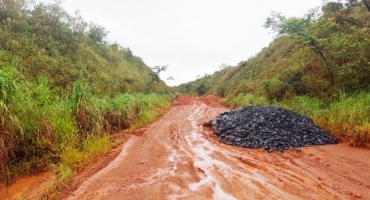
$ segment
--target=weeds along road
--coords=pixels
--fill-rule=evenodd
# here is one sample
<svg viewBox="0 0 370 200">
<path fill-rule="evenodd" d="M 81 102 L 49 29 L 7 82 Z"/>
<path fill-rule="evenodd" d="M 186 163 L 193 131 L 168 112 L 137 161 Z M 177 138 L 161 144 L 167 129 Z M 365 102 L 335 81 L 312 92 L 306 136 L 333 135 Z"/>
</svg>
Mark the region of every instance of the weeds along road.
<svg viewBox="0 0 370 200">
<path fill-rule="evenodd" d="M 210 130 L 204 130 L 201 124 L 215 118 L 220 112 L 228 111 L 227 109 L 213 103 L 212 95 L 200 98 L 180 97 L 171 109 L 157 121 L 146 128 L 145 132 L 139 136 L 132 136 L 125 144 L 119 156 L 105 168 L 83 182 L 77 190 L 69 193 L 67 199 L 167 199 L 220 199 L 224 200 L 241 199 L 370 199 L 370 151 L 349 147 L 345 144 L 309 147 L 303 148 L 301 152 L 292 151 L 268 153 L 261 149 L 246 149 L 219 143 Z"/>
</svg>

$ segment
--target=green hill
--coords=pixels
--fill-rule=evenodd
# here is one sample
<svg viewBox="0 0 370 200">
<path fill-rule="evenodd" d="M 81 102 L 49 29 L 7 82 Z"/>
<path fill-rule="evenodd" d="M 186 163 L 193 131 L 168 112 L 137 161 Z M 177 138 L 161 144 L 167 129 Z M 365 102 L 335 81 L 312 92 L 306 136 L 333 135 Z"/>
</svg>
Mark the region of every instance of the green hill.
<svg viewBox="0 0 370 200">
<path fill-rule="evenodd" d="M 311 10 L 302 17 L 287 18 L 281 14 L 274 12 L 268 17 L 264 26 L 276 34 L 276 39 L 259 53 L 246 61 L 240 62 L 238 66 L 226 68 L 192 82 L 181 85 L 177 89 L 182 92 L 201 95 L 210 92 L 223 96 L 225 104 L 232 106 L 242 106 L 248 104 L 275 104 L 296 110 L 312 118 L 321 126 L 334 135 L 355 145 L 370 146 L 370 125 L 369 120 L 370 106 L 370 38 L 370 12 L 361 1 L 347 1 L 347 3 L 329 2 L 322 6 L 321 10 Z"/>
<path fill-rule="evenodd" d="M 129 48 L 125 48 L 116 43 L 111 43 L 106 40 L 107 33 L 104 28 L 93 23 L 86 23 L 78 13 L 74 16 L 68 15 L 58 3 L 48 4 L 36 4 L 28 0 L 1 0 L 0 5 L 0 180 L 10 183 L 17 175 L 33 173 L 52 169 L 56 172 L 58 180 L 66 181 L 73 171 L 80 169 L 98 155 L 108 152 L 114 142 L 110 141 L 109 134 L 123 129 L 136 128 L 144 125 L 152 120 L 169 106 L 169 102 L 174 96 L 165 84 L 153 70 L 144 63 L 141 58 L 133 55 Z"/>
<path fill-rule="evenodd" d="M 32 81 L 41 76 L 47 78 L 50 82 L 51 86 L 59 88 L 63 90 L 72 87 L 73 83 L 79 79 L 85 80 L 93 89 L 95 94 L 113 94 L 119 92 L 132 92 L 163 91 L 166 89 L 165 85 L 162 81 L 154 79 L 155 73 L 138 57 L 133 55 L 129 48 L 124 48 L 116 43 L 110 43 L 106 41 L 107 33 L 104 28 L 92 23 L 86 23 L 79 15 L 73 16 L 68 15 L 58 4 L 34 4 L 30 1 L 22 0 L 7 0 L 1 2 L 0 11 L 0 48 L 0 62 L 1 66 L 7 66 L 11 65 L 17 69 L 27 80 Z"/>
</svg>

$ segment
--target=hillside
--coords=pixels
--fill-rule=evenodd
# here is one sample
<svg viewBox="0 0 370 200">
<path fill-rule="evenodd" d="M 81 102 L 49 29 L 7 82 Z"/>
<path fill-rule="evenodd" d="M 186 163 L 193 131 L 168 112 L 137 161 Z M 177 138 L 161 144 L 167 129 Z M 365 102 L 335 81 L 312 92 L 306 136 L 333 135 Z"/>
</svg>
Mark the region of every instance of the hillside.
<svg viewBox="0 0 370 200">
<path fill-rule="evenodd" d="M 370 42 L 369 38 L 370 32 L 369 22 L 370 18 L 370 13 L 364 4 L 360 1 L 347 1 L 347 3 L 328 2 L 319 10 L 311 10 L 302 17 L 286 18 L 283 14 L 274 12 L 268 17 L 264 26 L 276 34 L 276 38 L 270 45 L 248 60 L 240 62 L 238 66 L 229 67 L 192 82 L 181 85 L 177 89 L 186 93 L 202 95 L 210 92 L 224 97 L 224 103 L 235 107 L 250 104 L 275 104 L 293 109 L 310 117 L 332 134 L 345 140 L 349 140 L 353 145 L 370 146 L 370 127 L 368 115 L 370 109 L 369 105 L 370 99 L 369 91 L 370 87 Z"/>
<path fill-rule="evenodd" d="M 35 4 L 27 0 L 7 0 L 0 3 L 0 32 L 1 36 L 0 41 L 0 63 L 2 67 L 10 65 L 22 74 L 26 79 L 31 81 L 35 80 L 39 77 L 46 77 L 50 82 L 52 86 L 62 89 L 69 89 L 77 79 L 83 79 L 91 85 L 95 93 L 100 94 L 113 94 L 119 92 L 158 91 L 164 91 L 166 88 L 164 83 L 157 78 L 155 73 L 144 63 L 140 57 L 134 56 L 129 48 L 125 48 L 116 43 L 107 42 L 107 31 L 102 27 L 96 24 L 85 22 L 78 13 L 74 16 L 68 15 L 59 4 Z"/>
<path fill-rule="evenodd" d="M 18 176 L 25 174 L 32 174 L 53 169 L 58 181 L 68 181 L 74 170 L 79 170 L 98 156 L 108 152 L 118 141 L 110 139 L 110 134 L 125 129 L 132 129 L 140 127 L 153 120 L 169 106 L 170 101 L 174 96 L 166 85 L 152 69 L 145 64 L 141 58 L 134 55 L 129 48 L 124 48 L 120 44 L 107 42 L 107 31 L 102 27 L 93 23 L 86 23 L 77 11 L 75 16 L 68 15 L 58 2 L 47 4 L 37 4 L 30 0 L 1 0 L 0 5 L 0 165 L 0 181 L 9 184 Z"/>
</svg>

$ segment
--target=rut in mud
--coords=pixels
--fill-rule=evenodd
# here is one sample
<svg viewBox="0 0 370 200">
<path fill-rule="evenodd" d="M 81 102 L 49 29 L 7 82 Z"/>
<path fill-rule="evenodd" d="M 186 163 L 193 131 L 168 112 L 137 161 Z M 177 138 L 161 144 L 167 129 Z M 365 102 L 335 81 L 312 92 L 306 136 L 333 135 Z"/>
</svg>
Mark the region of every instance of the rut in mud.
<svg viewBox="0 0 370 200">
<path fill-rule="evenodd" d="M 145 132 L 139 136 L 132 136 L 125 144 L 120 155 L 108 166 L 85 181 L 77 190 L 70 192 L 67 199 L 213 199 L 337 199 L 370 198 L 370 175 L 368 171 L 370 167 L 369 150 L 351 148 L 343 144 L 302 148 L 302 152 L 290 151 L 283 153 L 276 152 L 268 153 L 262 149 L 247 149 L 220 143 L 211 130 L 204 130 L 202 124 L 215 118 L 219 113 L 227 111 L 227 109 L 213 103 L 206 98 L 200 98 L 181 97 L 175 105 L 162 117 L 154 123 L 146 128 Z"/>
</svg>

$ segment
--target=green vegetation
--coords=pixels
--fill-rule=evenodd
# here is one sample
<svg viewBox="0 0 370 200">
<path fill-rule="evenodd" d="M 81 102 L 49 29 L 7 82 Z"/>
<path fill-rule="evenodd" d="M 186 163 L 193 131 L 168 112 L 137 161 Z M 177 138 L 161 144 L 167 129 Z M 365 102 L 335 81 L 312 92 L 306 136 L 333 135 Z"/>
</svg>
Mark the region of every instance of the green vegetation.
<svg viewBox="0 0 370 200">
<path fill-rule="evenodd" d="M 1 0 L 0 5 L 0 165 L 0 180 L 10 184 L 18 174 L 31 174 L 52 169 L 56 174 L 56 184 L 49 190 L 57 190 L 65 184 L 74 172 L 80 170 L 88 163 L 98 156 L 107 153 L 117 141 L 110 141 L 110 134 L 117 132 L 122 129 L 134 129 L 145 125 L 162 113 L 169 107 L 169 103 L 175 96 L 159 77 L 157 73 L 151 70 L 140 58 L 133 55 L 130 49 L 122 47 L 115 43 L 106 42 L 106 30 L 95 24 L 84 22 L 80 15 L 70 16 L 62 9 L 58 3 L 50 4 L 37 4 L 27 0 Z"/>
<path fill-rule="evenodd" d="M 240 63 L 234 67 L 228 67 L 192 82 L 181 85 L 177 88 L 180 92 L 200 95 L 206 93 L 211 92 L 224 97 L 224 104 L 234 107 L 250 104 L 257 104 L 261 105 L 274 104 L 290 108 L 310 117 L 323 128 L 339 138 L 350 141 L 352 145 L 370 147 L 369 111 L 370 69 L 370 28 L 369 23 L 370 13 L 364 1 L 349 0 L 344 4 L 337 1 L 326 1 L 320 11 L 314 8 L 302 17 L 295 17 L 287 18 L 280 13 L 272 12 L 271 16 L 267 18 L 264 27 L 272 30 L 277 36 L 275 40 L 254 57 Z"/>
<path fill-rule="evenodd" d="M 175 97 L 172 89 L 168 88 L 157 75 L 168 66 L 156 66 L 151 69 L 138 57 L 133 55 L 130 49 L 107 41 L 107 31 L 102 27 L 93 23 L 86 23 L 78 13 L 74 16 L 69 16 L 58 4 L 36 4 L 29 0 L 1 0 L 0 5 L 0 180 L 10 184 L 18 174 L 30 174 L 52 169 L 55 173 L 54 185 L 48 191 L 57 191 L 64 187 L 74 173 L 99 156 L 108 152 L 117 141 L 111 141 L 110 134 L 123 129 L 132 130 L 143 126 L 154 119 L 170 106 L 169 102 Z M 337 137 L 350 141 L 352 145 L 370 147 L 370 61 L 370 14 L 368 1 L 349 0 L 346 5 L 336 2 L 328 2 L 322 6 L 321 11 L 312 10 L 302 17 L 287 18 L 281 14 L 273 12 L 264 25 L 275 33 L 277 37 L 271 44 L 255 56 L 233 67 L 227 66 L 215 73 L 175 88 L 178 92 L 201 95 L 211 92 L 224 97 L 224 104 L 234 107 L 252 104 L 263 105 L 274 104 L 295 110 L 311 118 L 322 127 Z"/>
<path fill-rule="evenodd" d="M 314 120 L 314 122 L 336 137 L 348 140 L 352 146 L 361 146 L 370 147 L 370 94 L 362 91 L 361 93 L 350 95 L 343 93 L 340 94 L 339 98 L 329 103 L 326 103 L 318 98 L 306 96 L 297 96 L 293 99 L 278 101 L 268 101 L 265 97 L 261 96 L 257 97 L 252 94 L 240 94 L 236 97 L 230 96 L 224 99 L 224 104 L 231 107 L 236 107 L 245 106 L 250 104 L 266 106 L 267 105 L 273 105 L 287 108 L 298 112 Z"/>
<path fill-rule="evenodd" d="M 0 56 L 1 66 L 14 66 L 29 81 L 34 81 L 41 76 L 48 78 L 51 86 L 63 90 L 71 88 L 77 80 L 82 79 L 90 85 L 93 93 L 99 95 L 113 95 L 119 92 L 166 92 L 167 88 L 162 80 L 154 79 L 156 74 L 138 57 L 133 55 L 129 48 L 123 48 L 119 44 L 107 42 L 105 29 L 93 23 L 86 23 L 77 12 L 76 16 L 69 16 L 58 4 L 35 4 L 28 0 L 1 0 L 0 5 Z"/>
</svg>

